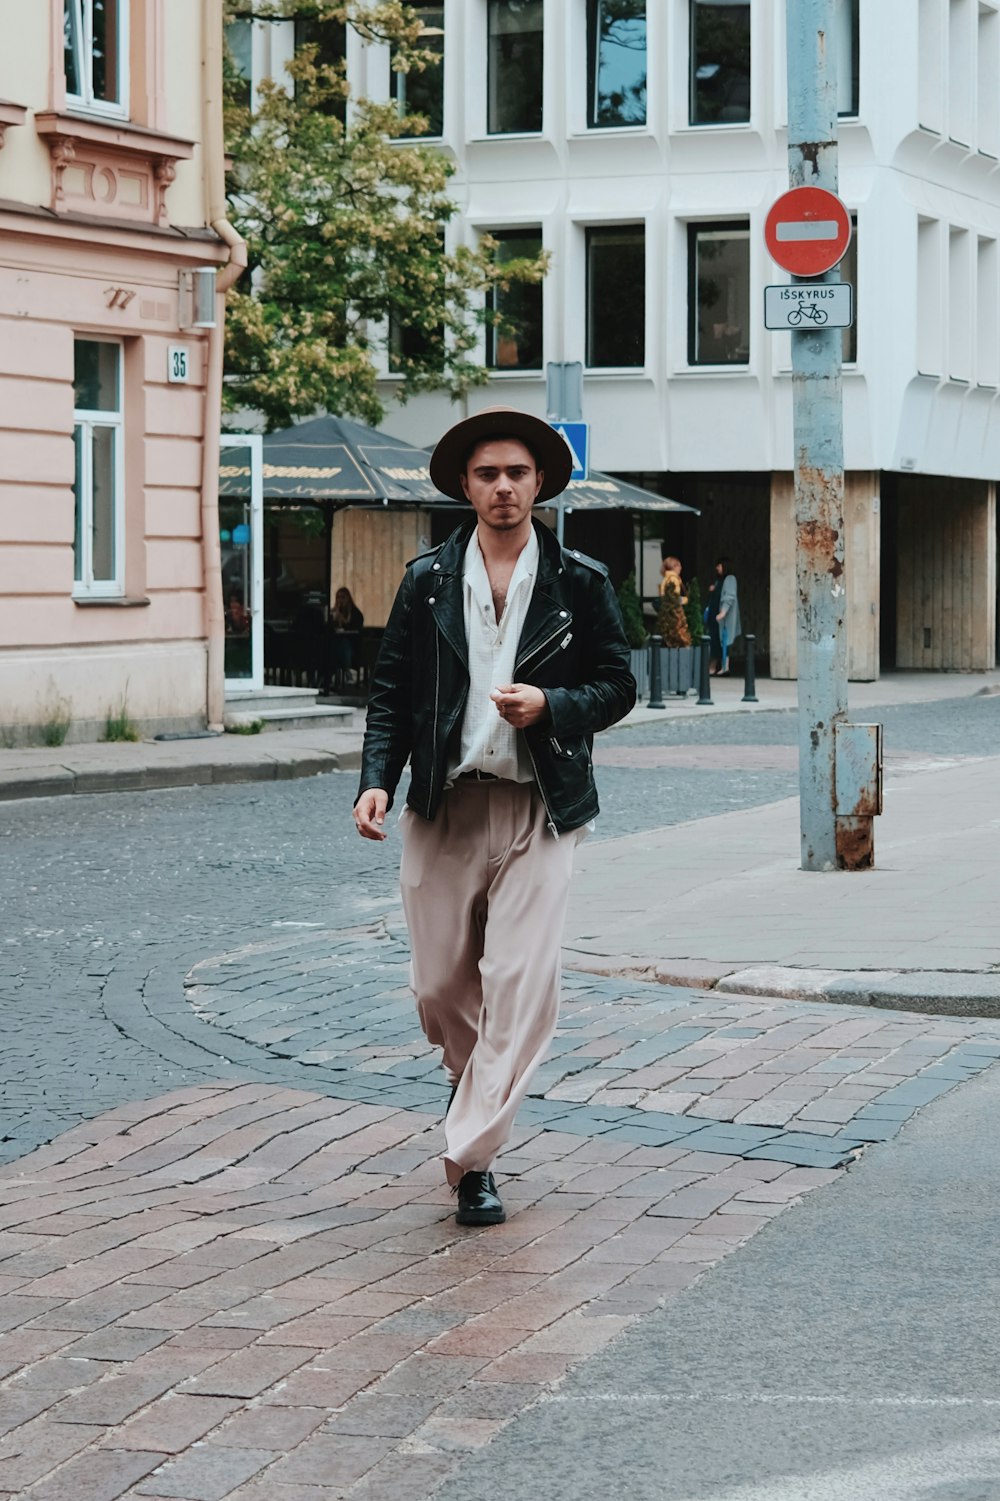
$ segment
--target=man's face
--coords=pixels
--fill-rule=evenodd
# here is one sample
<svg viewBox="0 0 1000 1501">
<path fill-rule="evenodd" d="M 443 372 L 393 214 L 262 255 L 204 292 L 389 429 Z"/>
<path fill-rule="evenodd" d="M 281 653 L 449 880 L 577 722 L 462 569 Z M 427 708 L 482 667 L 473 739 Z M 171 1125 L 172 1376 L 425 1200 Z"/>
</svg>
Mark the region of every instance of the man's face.
<svg viewBox="0 0 1000 1501">
<path fill-rule="evenodd" d="M 509 531 L 523 526 L 530 516 L 535 499 L 543 482 L 543 472 L 537 470 L 534 459 L 525 445 L 514 439 L 486 440 L 479 444 L 470 456 L 465 473 L 460 477 L 463 488 L 482 524 L 499 531 Z"/>
</svg>

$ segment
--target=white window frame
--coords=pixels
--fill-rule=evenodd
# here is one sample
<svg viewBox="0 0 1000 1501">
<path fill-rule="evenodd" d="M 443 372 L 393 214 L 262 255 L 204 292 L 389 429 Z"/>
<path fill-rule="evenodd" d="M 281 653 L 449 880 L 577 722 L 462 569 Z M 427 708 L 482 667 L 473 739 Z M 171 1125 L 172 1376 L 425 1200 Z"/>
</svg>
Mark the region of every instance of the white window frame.
<svg viewBox="0 0 1000 1501">
<path fill-rule="evenodd" d="M 129 20 L 130 0 L 115 0 L 118 31 L 118 91 L 121 100 L 114 102 L 94 99 L 92 89 L 93 21 L 93 0 L 64 0 L 64 5 L 70 6 L 75 13 L 76 29 L 75 33 L 79 41 L 77 68 L 83 87 L 82 94 L 70 93 L 68 78 L 66 98 L 68 107 L 74 111 L 121 119 L 129 116 Z"/>
<path fill-rule="evenodd" d="M 124 349 L 120 341 L 81 335 L 76 342 L 110 343 L 118 350 L 118 407 L 115 411 L 82 409 L 74 409 L 74 446 L 77 431 L 81 431 L 79 489 L 74 481 L 74 499 L 80 513 L 80 579 L 74 579 L 73 598 L 121 598 L 124 594 L 125 535 L 124 438 Z M 98 427 L 111 429 L 113 436 L 113 478 L 115 490 L 113 511 L 114 575 L 112 579 L 93 579 L 93 432 Z M 76 536 L 74 536 L 74 575 L 76 571 Z"/>
</svg>

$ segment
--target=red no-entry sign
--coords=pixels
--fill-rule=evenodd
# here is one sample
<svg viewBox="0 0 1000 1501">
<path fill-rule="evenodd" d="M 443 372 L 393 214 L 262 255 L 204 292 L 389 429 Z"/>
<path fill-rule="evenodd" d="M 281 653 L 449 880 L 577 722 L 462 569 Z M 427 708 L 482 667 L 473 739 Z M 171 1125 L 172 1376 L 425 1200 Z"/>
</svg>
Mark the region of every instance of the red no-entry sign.
<svg viewBox="0 0 1000 1501">
<path fill-rule="evenodd" d="M 850 242 L 852 225 L 848 210 L 837 195 L 822 188 L 801 185 L 785 193 L 772 205 L 765 222 L 765 240 L 769 254 L 780 267 L 794 275 L 807 277 L 820 275 L 833 268 L 843 258 Z"/>
</svg>

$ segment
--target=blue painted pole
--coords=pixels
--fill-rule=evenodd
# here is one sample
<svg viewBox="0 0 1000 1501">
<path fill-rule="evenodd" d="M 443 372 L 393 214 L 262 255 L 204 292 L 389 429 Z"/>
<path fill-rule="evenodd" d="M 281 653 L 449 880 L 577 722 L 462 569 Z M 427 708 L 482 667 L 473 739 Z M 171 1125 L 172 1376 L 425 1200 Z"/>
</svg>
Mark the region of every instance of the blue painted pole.
<svg viewBox="0 0 1000 1501">
<path fill-rule="evenodd" d="M 811 328 L 792 330 L 793 405 L 798 622 L 797 636 L 798 670 L 801 861 L 803 871 L 830 871 L 843 864 L 838 857 L 835 776 L 835 725 L 847 719 L 847 677 L 844 574 L 842 352 L 840 330 Z M 789 185 L 820 187 L 838 191 L 837 92 L 835 33 L 835 0 L 786 0 Z M 838 268 L 822 277 L 807 280 L 840 281 Z"/>
</svg>

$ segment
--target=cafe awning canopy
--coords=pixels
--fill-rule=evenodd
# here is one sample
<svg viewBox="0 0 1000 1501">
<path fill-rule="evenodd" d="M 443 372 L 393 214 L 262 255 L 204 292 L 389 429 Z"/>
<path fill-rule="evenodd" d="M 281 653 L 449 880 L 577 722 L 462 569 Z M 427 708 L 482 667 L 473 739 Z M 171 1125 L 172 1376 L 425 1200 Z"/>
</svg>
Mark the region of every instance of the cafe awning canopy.
<svg viewBox="0 0 1000 1501">
<path fill-rule="evenodd" d="M 538 509 L 549 510 L 557 509 L 561 499 L 564 511 L 622 510 L 652 512 L 684 512 L 701 514 L 696 508 L 644 489 L 620 478 L 616 478 L 596 471 L 591 471 L 587 480 L 572 480 L 562 496 L 542 504 Z"/>
<path fill-rule="evenodd" d="M 457 505 L 438 491 L 429 478 L 427 451 L 347 418 L 322 416 L 264 436 L 263 443 L 263 494 L 266 502 L 332 502 L 336 507 L 391 505 Z M 236 449 L 222 455 L 220 470 L 220 495 L 244 496 L 249 490 L 249 468 Z"/>
<path fill-rule="evenodd" d="M 454 501 L 437 490 L 429 477 L 429 451 L 347 418 L 321 416 L 266 435 L 263 440 L 263 493 L 265 501 L 297 503 L 332 503 L 336 508 L 369 506 L 465 509 L 464 503 Z M 698 513 L 696 508 L 593 470 L 586 480 L 572 481 L 563 496 L 543 504 L 539 509 L 557 510 L 561 499 L 564 511 L 615 510 Z M 249 468 L 237 449 L 223 452 L 220 468 L 220 495 L 236 497 L 249 494 Z"/>
</svg>

